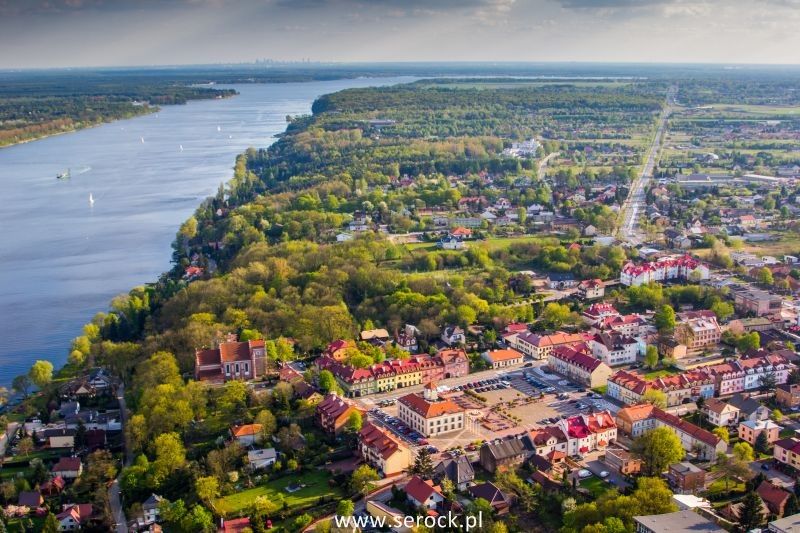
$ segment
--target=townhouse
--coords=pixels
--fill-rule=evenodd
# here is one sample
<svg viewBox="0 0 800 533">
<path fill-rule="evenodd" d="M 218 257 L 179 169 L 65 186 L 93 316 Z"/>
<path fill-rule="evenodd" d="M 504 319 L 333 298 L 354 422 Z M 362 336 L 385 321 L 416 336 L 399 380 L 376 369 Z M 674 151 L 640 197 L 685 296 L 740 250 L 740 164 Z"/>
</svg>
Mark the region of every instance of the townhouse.
<svg viewBox="0 0 800 533">
<path fill-rule="evenodd" d="M 567 455 L 582 455 L 592 451 L 605 449 L 610 444 L 616 441 L 617 435 L 617 425 L 611 414 L 607 410 L 595 413 L 578 415 L 559 420 L 557 426 L 567 437 Z"/>
<path fill-rule="evenodd" d="M 546 358 L 556 347 L 577 345 L 584 342 L 585 338 L 583 334 L 572 334 L 561 332 L 557 332 L 550 335 L 543 335 L 526 332 L 520 334 L 509 336 L 507 340 L 510 346 L 528 356 L 538 360 Z"/>
<path fill-rule="evenodd" d="M 360 411 L 353 402 L 340 396 L 335 392 L 331 392 L 316 406 L 316 420 L 318 425 L 326 432 L 332 435 L 338 435 L 343 431 L 350 416 L 353 412 Z"/>
<path fill-rule="evenodd" d="M 532 430 L 523 437 L 523 442 L 532 454 L 547 458 L 552 463 L 556 462 L 565 458 L 568 452 L 568 440 L 567 436 L 560 427 L 554 426 L 549 426 Z"/>
<path fill-rule="evenodd" d="M 583 385 L 591 388 L 605 386 L 612 372 L 611 368 L 602 361 L 593 357 L 585 352 L 585 345 L 580 351 L 568 346 L 559 346 L 548 355 L 548 365 L 551 370 Z"/>
<path fill-rule="evenodd" d="M 384 477 L 392 477 L 403 473 L 413 462 L 413 455 L 409 447 L 395 438 L 387 431 L 367 421 L 359 432 L 358 447 L 359 453 L 364 462 L 372 466 Z"/>
<path fill-rule="evenodd" d="M 617 366 L 625 364 L 631 364 L 635 362 L 639 353 L 639 343 L 636 339 L 616 331 L 609 332 L 601 332 L 595 335 L 589 340 L 588 344 L 594 357 L 602 361 L 609 366 Z"/>
<path fill-rule="evenodd" d="M 687 255 L 682 256 L 662 258 L 655 261 L 643 263 L 639 265 L 630 262 L 623 266 L 620 275 L 620 284 L 627 286 L 638 286 L 652 282 L 679 279 L 694 281 L 707 280 L 709 276 L 709 267 L 702 262 Z"/>
<path fill-rule="evenodd" d="M 718 395 L 725 396 L 760 388 L 765 379 L 774 379 L 775 385 L 785 384 L 789 374 L 795 366 L 779 353 L 752 357 L 747 357 L 736 360 L 703 367 L 703 370 L 713 377 L 715 381 L 715 388 Z"/>
<path fill-rule="evenodd" d="M 607 386 L 606 395 L 627 405 L 631 405 L 640 403 L 645 392 L 650 389 L 649 382 L 639 375 L 624 370 L 620 370 L 610 376 L 607 382 Z"/>
</svg>

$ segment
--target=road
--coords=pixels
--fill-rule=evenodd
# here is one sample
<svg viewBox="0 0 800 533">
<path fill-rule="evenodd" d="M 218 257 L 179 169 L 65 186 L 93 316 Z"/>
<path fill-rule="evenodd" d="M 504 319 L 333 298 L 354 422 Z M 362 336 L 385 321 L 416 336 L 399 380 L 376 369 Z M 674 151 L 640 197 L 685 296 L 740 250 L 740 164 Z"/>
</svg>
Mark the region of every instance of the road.
<svg viewBox="0 0 800 533">
<path fill-rule="evenodd" d="M 667 121 L 672 111 L 672 107 L 677 90 L 676 86 L 671 86 L 667 92 L 665 106 L 659 118 L 658 126 L 648 153 L 646 161 L 641 173 L 632 183 L 628 196 L 623 204 L 621 222 L 618 231 L 618 236 L 632 244 L 641 244 L 644 239 L 637 227 L 639 223 L 639 217 L 646 206 L 646 190 L 653 173 L 654 167 L 662 144 Z"/>
<path fill-rule="evenodd" d="M 108 490 L 109 504 L 111 509 L 111 513 L 115 522 L 115 528 L 117 533 L 128 533 L 127 520 L 124 514 L 118 476 L 111 484 Z M 127 410 L 124 395 L 124 384 L 120 384 L 117 394 L 120 410 L 120 420 L 124 436 L 124 430 L 127 419 Z M 133 459 L 131 451 L 127 447 L 123 437 L 124 457 L 124 467 L 131 465 Z"/>
<path fill-rule="evenodd" d="M 560 152 L 553 152 L 540 160 L 537 167 L 537 175 L 540 179 L 544 177 L 544 172 L 546 167 L 552 159 L 558 156 Z"/>
</svg>

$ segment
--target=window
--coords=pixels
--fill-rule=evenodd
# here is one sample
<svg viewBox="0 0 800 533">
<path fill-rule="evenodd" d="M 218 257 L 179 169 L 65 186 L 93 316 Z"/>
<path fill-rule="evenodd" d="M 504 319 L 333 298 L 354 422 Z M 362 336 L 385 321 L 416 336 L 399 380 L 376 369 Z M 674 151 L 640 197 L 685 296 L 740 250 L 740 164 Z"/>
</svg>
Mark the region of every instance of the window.
<svg viewBox="0 0 800 533">
<path fill-rule="evenodd" d="M 240 370 L 240 366 L 239 363 L 235 363 L 235 373 L 238 374 L 239 374 Z"/>
</svg>

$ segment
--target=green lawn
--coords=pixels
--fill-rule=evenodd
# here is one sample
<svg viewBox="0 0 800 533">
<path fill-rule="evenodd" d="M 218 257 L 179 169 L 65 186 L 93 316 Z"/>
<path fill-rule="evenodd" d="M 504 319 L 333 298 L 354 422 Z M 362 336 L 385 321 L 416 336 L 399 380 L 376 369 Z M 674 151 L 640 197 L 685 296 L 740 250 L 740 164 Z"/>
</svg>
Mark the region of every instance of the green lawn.
<svg viewBox="0 0 800 533">
<path fill-rule="evenodd" d="M 593 498 L 596 498 L 605 493 L 609 489 L 609 485 L 605 481 L 598 477 L 594 476 L 583 480 L 579 482 L 580 487 L 586 489 L 591 493 Z"/>
<path fill-rule="evenodd" d="M 726 492 L 724 480 L 718 479 L 709 485 L 708 490 L 709 495 L 714 495 L 723 494 Z M 732 494 L 737 494 L 744 493 L 745 489 L 745 484 L 731 479 L 728 483 L 728 492 Z"/>
<path fill-rule="evenodd" d="M 3 466 L 0 470 L 0 479 L 4 480 L 14 478 L 20 474 L 24 474 L 28 471 L 28 467 L 11 467 Z"/>
<path fill-rule="evenodd" d="M 663 369 L 652 371 L 648 373 L 644 374 L 644 378 L 648 380 L 653 380 L 661 377 L 674 375 L 680 373 L 680 371 L 674 368 L 669 368 L 667 369 Z"/>
<path fill-rule="evenodd" d="M 224 515 L 234 515 L 249 508 L 257 497 L 265 496 L 271 499 L 280 494 L 288 505 L 290 510 L 296 507 L 301 507 L 313 504 L 321 497 L 332 498 L 342 496 L 342 491 L 340 487 L 329 487 L 328 482 L 330 476 L 326 471 L 314 470 L 299 476 L 289 476 L 280 478 L 255 488 L 246 490 L 218 499 L 215 504 L 217 510 Z M 284 490 L 291 483 L 305 484 L 306 487 L 290 494 Z"/>
<path fill-rule="evenodd" d="M 38 458 L 46 462 L 54 461 L 63 456 L 69 455 L 69 450 L 58 450 L 44 449 L 29 453 L 28 455 L 19 455 L 7 458 L 4 460 L 4 464 L 7 465 L 28 464 L 31 459 Z"/>
</svg>

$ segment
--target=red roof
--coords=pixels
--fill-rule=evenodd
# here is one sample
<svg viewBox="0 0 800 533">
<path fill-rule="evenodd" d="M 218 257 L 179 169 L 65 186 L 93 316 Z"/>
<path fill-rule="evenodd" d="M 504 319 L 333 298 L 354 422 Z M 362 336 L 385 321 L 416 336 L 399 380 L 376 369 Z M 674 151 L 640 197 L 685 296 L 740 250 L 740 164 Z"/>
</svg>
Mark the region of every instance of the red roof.
<svg viewBox="0 0 800 533">
<path fill-rule="evenodd" d="M 370 422 L 366 422 L 359 433 L 359 442 L 366 447 L 373 449 L 385 459 L 392 455 L 400 449 L 401 444 L 386 431 Z"/>
<path fill-rule="evenodd" d="M 244 517 L 242 518 L 232 519 L 224 521 L 222 529 L 224 533 L 240 533 L 246 529 L 249 529 L 251 524 L 249 517 Z"/>
<path fill-rule="evenodd" d="M 487 351 L 488 355 L 492 362 L 505 361 L 523 358 L 523 354 L 513 349 L 500 349 L 496 350 Z"/>
<path fill-rule="evenodd" d="M 579 351 L 569 346 L 557 346 L 553 351 L 551 355 L 555 358 L 577 367 L 581 368 L 589 372 L 592 372 L 605 363 L 582 351 Z"/>
<path fill-rule="evenodd" d="M 247 425 L 234 426 L 231 428 L 231 432 L 234 437 L 240 437 L 256 435 L 261 433 L 263 425 L 259 424 L 245 424 Z"/>
<path fill-rule="evenodd" d="M 441 416 L 447 414 L 453 414 L 462 413 L 464 409 L 451 400 L 447 399 L 430 402 L 418 394 L 412 393 L 398 399 L 398 402 L 406 406 L 413 411 L 427 419 Z"/>
<path fill-rule="evenodd" d="M 432 494 L 436 493 L 441 496 L 440 488 L 434 484 L 432 480 L 424 480 L 418 476 L 413 476 L 404 489 L 406 494 L 421 504 L 424 504 Z"/>
<path fill-rule="evenodd" d="M 52 467 L 52 472 L 67 472 L 80 471 L 82 464 L 81 459 L 76 457 L 63 457 Z"/>
</svg>

